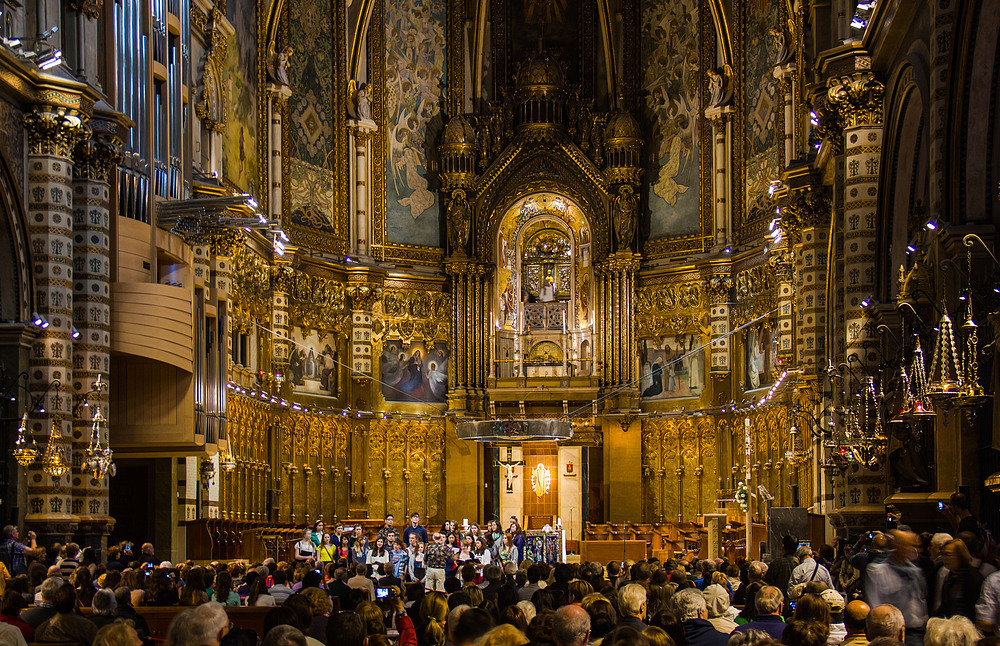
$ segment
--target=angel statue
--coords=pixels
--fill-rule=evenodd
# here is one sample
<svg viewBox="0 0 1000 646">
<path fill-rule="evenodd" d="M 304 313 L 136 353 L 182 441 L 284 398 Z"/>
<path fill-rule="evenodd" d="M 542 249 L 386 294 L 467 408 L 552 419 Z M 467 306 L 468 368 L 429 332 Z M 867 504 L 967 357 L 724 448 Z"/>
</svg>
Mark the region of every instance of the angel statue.
<svg viewBox="0 0 1000 646">
<path fill-rule="evenodd" d="M 353 119 L 365 121 L 366 120 L 371 121 L 372 117 L 370 103 L 370 93 L 367 87 L 367 83 L 362 83 L 359 88 L 356 81 L 353 79 L 348 82 L 348 95 L 350 99 L 348 106 L 348 114 Z"/>
<path fill-rule="evenodd" d="M 288 87 L 290 86 L 287 68 L 288 62 L 294 51 L 292 47 L 287 47 L 279 52 L 275 52 L 273 42 L 270 47 L 269 56 L 271 63 L 269 67 L 269 75 L 274 83 L 283 87 Z"/>
<path fill-rule="evenodd" d="M 719 107 L 728 103 L 732 94 L 730 90 L 728 81 L 732 76 L 732 70 L 728 63 L 722 71 L 711 69 L 707 70 L 708 78 L 709 92 L 710 96 L 708 106 L 709 108 Z"/>
<path fill-rule="evenodd" d="M 770 35 L 774 37 L 777 48 L 777 53 L 774 65 L 777 66 L 782 65 L 789 61 L 792 57 L 792 53 L 787 44 L 787 37 L 784 31 L 773 27 L 770 31 Z"/>
</svg>

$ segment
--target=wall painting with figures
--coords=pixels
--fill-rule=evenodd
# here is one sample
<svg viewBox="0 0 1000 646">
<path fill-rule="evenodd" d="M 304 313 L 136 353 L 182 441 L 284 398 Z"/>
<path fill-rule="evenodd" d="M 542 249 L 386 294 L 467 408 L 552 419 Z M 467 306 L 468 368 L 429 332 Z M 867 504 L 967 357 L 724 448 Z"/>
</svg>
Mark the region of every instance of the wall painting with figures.
<svg viewBox="0 0 1000 646">
<path fill-rule="evenodd" d="M 382 395 L 386 401 L 403 402 L 445 403 L 448 387 L 448 349 L 445 343 L 427 344 L 423 342 L 408 343 L 398 340 L 388 340 L 384 343 L 381 358 Z"/>
<path fill-rule="evenodd" d="M 744 343 L 745 387 L 746 391 L 769 386 L 773 381 L 773 372 L 778 366 L 778 337 L 777 322 L 773 320 L 766 320 L 748 327 Z"/>
<path fill-rule="evenodd" d="M 699 349 L 702 343 L 697 335 L 690 334 L 641 339 L 642 368 L 640 374 L 640 391 L 644 399 L 651 400 L 700 396 L 705 386 L 705 349 Z"/>
<path fill-rule="evenodd" d="M 335 338 L 333 334 L 321 334 L 316 331 L 294 328 L 291 333 L 292 347 L 289 359 L 288 377 L 294 393 L 333 397 L 339 395 L 338 370 L 339 357 Z"/>
</svg>

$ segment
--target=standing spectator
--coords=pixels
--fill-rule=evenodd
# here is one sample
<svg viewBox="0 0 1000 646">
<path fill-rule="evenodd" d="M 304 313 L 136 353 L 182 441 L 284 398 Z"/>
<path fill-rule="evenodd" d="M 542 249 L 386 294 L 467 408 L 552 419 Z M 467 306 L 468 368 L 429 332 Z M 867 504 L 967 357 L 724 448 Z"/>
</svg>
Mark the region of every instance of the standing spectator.
<svg viewBox="0 0 1000 646">
<path fill-rule="evenodd" d="M 889 557 L 886 548 L 888 541 L 886 535 L 881 532 L 869 532 L 860 537 L 857 543 L 853 548 L 848 562 L 858 573 L 861 583 L 861 588 L 863 596 L 867 579 L 867 571 L 869 566 L 875 563 L 881 563 Z"/>
<path fill-rule="evenodd" d="M 970 510 L 970 503 L 967 495 L 963 493 L 959 492 L 951 495 L 949 503 L 942 512 L 946 515 L 951 523 L 956 535 L 962 532 L 970 532 L 980 537 L 981 533 L 979 522 L 973 515 Z"/>
<path fill-rule="evenodd" d="M 410 545 L 409 536 L 416 534 L 420 542 L 424 543 L 428 543 L 428 534 L 426 528 L 420 525 L 420 518 L 419 513 L 413 512 L 410 516 L 410 524 L 403 530 L 402 537 L 403 544 Z"/>
<path fill-rule="evenodd" d="M 141 552 L 139 559 L 140 564 L 150 563 L 155 565 L 161 562 L 154 556 L 154 546 L 150 543 L 144 543 L 141 547 Z"/>
<path fill-rule="evenodd" d="M 793 570 L 798 564 L 794 556 L 796 550 L 798 546 L 798 541 L 790 536 L 786 534 L 782 539 L 782 544 L 783 554 L 774 558 L 769 564 L 763 579 L 766 584 L 776 587 L 781 591 L 787 590 L 789 581 L 792 574 Z"/>
<path fill-rule="evenodd" d="M 975 605 L 978 601 L 983 584 L 983 578 L 979 570 L 972 565 L 972 557 L 963 541 L 956 539 L 945 544 L 941 551 L 943 566 L 937 575 L 941 583 L 936 615 L 946 617 L 961 615 L 974 621 L 976 617 Z"/>
<path fill-rule="evenodd" d="M 868 568 L 865 588 L 870 605 L 892 604 L 903 614 L 906 630 L 906 643 L 921 646 L 924 630 L 928 615 L 926 600 L 927 588 L 922 572 L 913 562 L 916 558 L 917 536 L 911 532 L 893 530 L 893 551 L 886 561 L 872 564 Z"/>
<path fill-rule="evenodd" d="M 35 550 L 37 546 L 35 532 L 28 531 L 28 545 L 19 542 L 19 531 L 16 526 L 8 525 L 3 528 L 3 542 L 0 546 L 0 560 L 11 576 L 17 576 L 21 574 L 29 574 L 23 553 L 28 549 Z"/>
<path fill-rule="evenodd" d="M 824 582 L 828 588 L 834 588 L 832 578 L 826 567 L 819 562 L 809 546 L 801 546 L 796 553 L 799 563 L 791 572 L 787 589 L 787 595 L 792 598 L 792 591 L 797 585 L 814 581 Z"/>
</svg>

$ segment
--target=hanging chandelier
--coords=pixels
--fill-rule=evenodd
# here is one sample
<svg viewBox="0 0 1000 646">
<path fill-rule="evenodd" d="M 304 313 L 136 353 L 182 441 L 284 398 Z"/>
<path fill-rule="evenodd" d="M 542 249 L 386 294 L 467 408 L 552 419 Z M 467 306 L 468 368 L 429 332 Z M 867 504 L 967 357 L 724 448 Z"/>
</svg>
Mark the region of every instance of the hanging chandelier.
<svg viewBox="0 0 1000 646">
<path fill-rule="evenodd" d="M 70 463 L 65 459 L 65 448 L 60 445 L 61 440 L 60 419 L 57 417 L 53 417 L 49 440 L 41 460 L 42 469 L 48 474 L 54 477 L 60 477 L 68 473 L 71 467 Z"/>
<path fill-rule="evenodd" d="M 113 452 L 109 446 L 103 446 L 100 439 L 105 426 L 106 420 L 98 405 L 92 419 L 91 435 L 90 442 L 86 451 L 86 459 L 82 469 L 91 473 L 95 479 L 101 480 L 107 475 L 114 476 L 116 472 L 116 466 L 112 459 Z"/>
<path fill-rule="evenodd" d="M 26 467 L 33 463 L 38 457 L 40 453 L 35 442 L 33 435 L 29 437 L 27 430 L 28 417 L 28 413 L 25 411 L 18 428 L 12 455 L 17 463 L 22 467 Z"/>
<path fill-rule="evenodd" d="M 972 275 L 972 263 L 971 240 L 966 240 L 969 284 L 966 290 L 967 308 L 967 316 L 962 328 L 962 332 L 964 344 L 961 358 L 960 371 L 961 382 L 959 395 L 956 399 L 956 403 L 960 406 L 976 406 L 989 400 L 990 396 L 986 394 L 979 382 L 978 367 L 978 327 L 973 318 L 972 293 L 971 279 Z"/>
<path fill-rule="evenodd" d="M 959 366 L 952 321 L 947 312 L 946 304 L 942 303 L 943 311 L 939 322 L 936 342 L 931 362 L 930 371 L 929 395 L 933 399 L 947 401 L 959 394 L 962 383 L 962 377 Z"/>
</svg>

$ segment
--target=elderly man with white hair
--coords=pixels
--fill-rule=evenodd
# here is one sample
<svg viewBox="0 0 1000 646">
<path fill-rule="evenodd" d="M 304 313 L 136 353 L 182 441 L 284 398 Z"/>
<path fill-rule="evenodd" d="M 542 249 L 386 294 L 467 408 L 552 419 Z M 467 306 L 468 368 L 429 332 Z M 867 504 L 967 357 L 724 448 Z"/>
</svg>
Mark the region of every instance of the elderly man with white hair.
<svg viewBox="0 0 1000 646">
<path fill-rule="evenodd" d="M 645 587 L 635 582 L 622 587 L 618 595 L 618 608 L 621 618 L 618 625 L 630 627 L 641 633 L 646 627 L 644 621 L 647 608 L 647 592 Z"/>
<path fill-rule="evenodd" d="M 729 640 L 729 636 L 717 630 L 708 620 L 708 611 L 704 593 L 696 588 L 687 588 L 676 593 L 673 597 L 671 602 L 675 613 L 682 622 L 687 646 L 726 646 Z"/>
<path fill-rule="evenodd" d="M 796 553 L 799 563 L 793 570 L 791 575 L 786 593 L 789 598 L 793 598 L 792 592 L 797 585 L 814 581 L 824 582 L 831 589 L 835 588 L 832 578 L 827 568 L 814 558 L 811 546 L 800 546 Z"/>
</svg>

